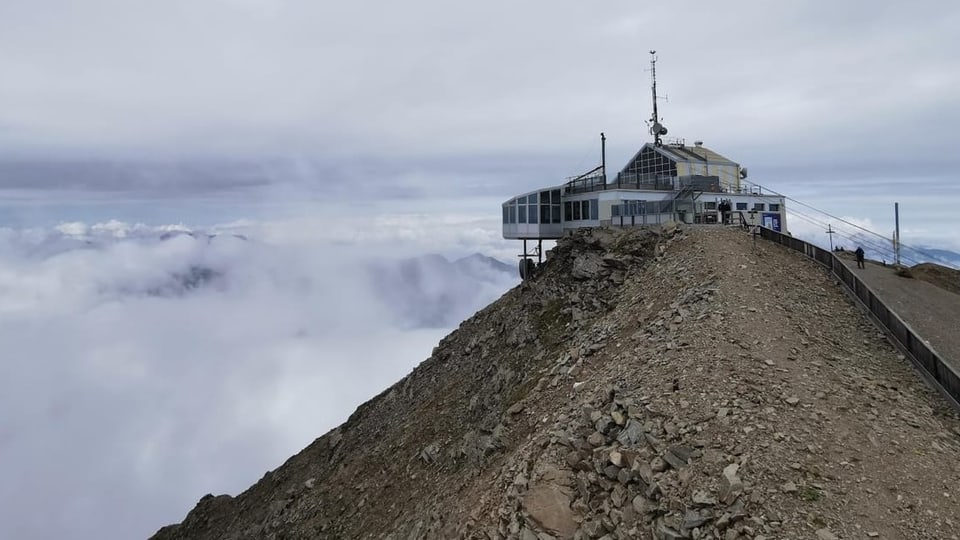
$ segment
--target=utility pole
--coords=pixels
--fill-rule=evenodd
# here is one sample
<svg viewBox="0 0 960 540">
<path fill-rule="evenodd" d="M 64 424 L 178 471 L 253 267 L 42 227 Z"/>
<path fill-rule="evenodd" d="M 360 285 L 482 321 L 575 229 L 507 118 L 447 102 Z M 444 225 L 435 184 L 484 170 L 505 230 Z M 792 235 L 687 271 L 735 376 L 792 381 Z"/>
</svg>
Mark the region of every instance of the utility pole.
<svg viewBox="0 0 960 540">
<path fill-rule="evenodd" d="M 901 262 L 900 255 L 900 237 L 899 214 L 899 203 L 895 201 L 895 222 L 894 243 L 895 265 L 899 266 Z"/>
<path fill-rule="evenodd" d="M 832 225 L 828 223 L 828 230 L 825 232 L 829 235 L 830 243 L 830 250 L 832 253 L 834 249 L 833 245 L 832 236 L 837 232 L 832 229 Z"/>
</svg>

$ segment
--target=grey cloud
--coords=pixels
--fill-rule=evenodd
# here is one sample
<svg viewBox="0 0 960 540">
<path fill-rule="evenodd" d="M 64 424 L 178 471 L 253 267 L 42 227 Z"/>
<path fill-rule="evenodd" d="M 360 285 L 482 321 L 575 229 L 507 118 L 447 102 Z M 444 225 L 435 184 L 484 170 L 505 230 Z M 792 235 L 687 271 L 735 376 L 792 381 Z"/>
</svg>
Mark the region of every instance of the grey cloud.
<svg viewBox="0 0 960 540">
<path fill-rule="evenodd" d="M 441 255 L 431 255 L 394 261 L 380 261 L 371 265 L 368 270 L 372 284 L 397 318 L 397 324 L 401 327 L 431 327 L 450 328 L 473 315 L 479 305 L 488 303 L 478 299 L 491 299 L 519 282 L 517 269 L 493 258 L 476 253 L 451 261 Z"/>
<path fill-rule="evenodd" d="M 110 194 L 120 197 L 176 198 L 234 193 L 257 197 L 269 190 L 271 199 L 319 196 L 349 199 L 408 199 L 442 195 L 470 196 L 495 194 L 499 196 L 520 187 L 559 183 L 568 172 L 555 160 L 545 155 L 483 155 L 439 157 L 426 161 L 378 156 L 354 160 L 335 161 L 321 158 L 205 159 L 140 162 L 128 160 L 16 160 L 0 161 L 0 189 L 9 193 L 14 190 L 44 192 L 71 190 L 78 192 Z M 599 160 L 599 147 L 588 149 L 592 160 Z"/>
<path fill-rule="evenodd" d="M 270 184 L 269 174 L 255 164 L 225 161 L 209 162 L 114 162 L 99 160 L 78 161 L 70 160 L 18 160 L 0 162 L 0 189 L 41 190 L 72 190 L 126 193 L 166 194 L 172 196 L 199 194 L 241 188 L 262 186 Z"/>
<path fill-rule="evenodd" d="M 810 153 L 843 163 L 887 157 L 893 146 L 924 155 L 951 155 L 945 142 L 957 118 L 956 25 L 960 10 L 932 2 L 900 7 L 866 2 L 808 2 L 795 7 L 751 1 L 732 6 L 709 4 L 675 7 L 615 1 L 600 8 L 572 2 L 522 4 L 497 2 L 467 6 L 436 2 L 376 5 L 291 2 L 171 2 L 157 5 L 100 1 L 78 8 L 67 2 L 57 3 L 63 15 L 50 19 L 38 4 L 6 4 L 0 24 L 0 53 L 10 75 L 0 94 L 11 106 L 0 115 L 0 139 L 9 153 L 42 153 L 273 155 L 289 153 L 348 163 L 383 156 L 420 164 L 479 155 L 546 154 L 559 163 L 580 150 L 584 135 L 606 130 L 622 160 L 646 138 L 642 120 L 648 116 L 647 48 L 660 48 L 663 91 L 671 97 L 662 110 L 673 133 L 708 140 L 748 161 L 803 162 Z"/>
</svg>

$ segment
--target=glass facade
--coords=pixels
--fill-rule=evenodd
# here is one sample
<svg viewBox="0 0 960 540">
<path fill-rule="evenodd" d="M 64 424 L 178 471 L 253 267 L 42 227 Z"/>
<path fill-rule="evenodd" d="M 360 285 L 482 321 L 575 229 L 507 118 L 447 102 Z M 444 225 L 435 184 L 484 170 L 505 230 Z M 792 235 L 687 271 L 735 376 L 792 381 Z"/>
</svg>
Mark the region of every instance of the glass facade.
<svg viewBox="0 0 960 540">
<path fill-rule="evenodd" d="M 503 204 L 503 213 L 502 220 L 503 224 L 527 223 L 532 224 L 561 224 L 561 189 L 547 190 L 519 197 Z"/>
<path fill-rule="evenodd" d="M 673 180 L 677 175 L 677 168 L 676 163 L 650 147 L 644 147 L 639 153 L 618 175 L 618 182 L 622 185 L 633 186 L 643 189 L 673 189 Z"/>
<path fill-rule="evenodd" d="M 590 199 L 589 200 L 571 201 L 565 201 L 563 207 L 564 221 L 599 220 L 599 199 Z"/>
</svg>

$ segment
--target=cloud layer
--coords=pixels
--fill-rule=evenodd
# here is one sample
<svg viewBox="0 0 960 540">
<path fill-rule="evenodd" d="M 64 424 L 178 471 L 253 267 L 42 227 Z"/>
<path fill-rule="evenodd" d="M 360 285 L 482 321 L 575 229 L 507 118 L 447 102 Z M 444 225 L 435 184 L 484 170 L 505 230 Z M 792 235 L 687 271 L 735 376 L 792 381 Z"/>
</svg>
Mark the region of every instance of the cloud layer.
<svg viewBox="0 0 960 540">
<path fill-rule="evenodd" d="M 65 223 L 56 230 L 2 230 L 0 248 L 0 347 L 6 354 L 0 369 L 0 466 L 6 480 L 0 486 L 0 537 L 25 539 L 58 537 L 143 538 L 161 525 L 180 519 L 202 494 L 240 491 L 319 435 L 343 421 L 354 407 L 401 377 L 424 358 L 448 328 L 420 328 L 398 325 L 397 311 L 358 269 L 370 263 L 370 255 L 351 246 L 337 245 L 308 234 L 278 234 L 294 225 L 247 226 L 248 238 L 221 231 L 214 236 L 184 233 L 182 226 L 157 228 L 110 222 L 101 224 Z M 479 308 L 514 284 L 513 276 L 493 279 L 482 293 L 456 302 Z M 197 268 L 210 270 L 203 280 L 184 279 Z"/>
</svg>

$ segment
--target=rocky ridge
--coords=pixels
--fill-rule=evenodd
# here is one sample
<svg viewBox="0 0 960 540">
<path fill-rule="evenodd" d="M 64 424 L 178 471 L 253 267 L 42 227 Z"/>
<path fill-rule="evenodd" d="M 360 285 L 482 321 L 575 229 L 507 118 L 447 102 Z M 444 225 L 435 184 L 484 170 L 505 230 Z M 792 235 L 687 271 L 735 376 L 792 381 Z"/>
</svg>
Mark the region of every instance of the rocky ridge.
<svg viewBox="0 0 960 540">
<path fill-rule="evenodd" d="M 955 487 L 960 479 L 960 419 L 917 375 L 820 268 L 796 254 L 733 229 L 669 227 L 663 231 L 588 229 L 561 240 L 535 276 L 462 324 L 412 373 L 361 407 L 343 425 L 320 438 L 237 497 L 206 495 L 180 524 L 160 529 L 154 539 L 361 538 L 591 539 L 956 538 L 960 514 Z"/>
</svg>

